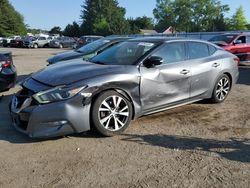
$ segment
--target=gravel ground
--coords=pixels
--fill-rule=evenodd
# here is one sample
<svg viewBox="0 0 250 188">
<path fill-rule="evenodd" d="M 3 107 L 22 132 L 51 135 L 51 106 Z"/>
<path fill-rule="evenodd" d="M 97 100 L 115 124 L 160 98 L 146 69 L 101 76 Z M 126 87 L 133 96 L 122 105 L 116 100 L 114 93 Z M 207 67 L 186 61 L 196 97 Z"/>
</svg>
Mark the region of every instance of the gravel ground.
<svg viewBox="0 0 250 188">
<path fill-rule="evenodd" d="M 250 67 L 241 67 L 240 72 L 240 79 L 225 103 L 217 105 L 202 102 L 177 108 L 135 120 L 123 135 L 110 138 L 103 138 L 92 132 L 84 133 L 51 140 L 34 140 L 18 132 L 12 128 L 8 108 L 8 104 L 11 96 L 16 90 L 15 88 L 5 93 L 0 103 L 0 187 L 19 187 L 23 188 L 32 187 L 107 187 L 111 188 L 124 187 L 209 187 L 250 187 L 250 105 Z M 12 51 L 14 56 L 14 62 L 18 70 L 19 80 L 32 73 L 46 66 L 46 59 L 61 50 L 54 49 L 7 49 Z"/>
</svg>

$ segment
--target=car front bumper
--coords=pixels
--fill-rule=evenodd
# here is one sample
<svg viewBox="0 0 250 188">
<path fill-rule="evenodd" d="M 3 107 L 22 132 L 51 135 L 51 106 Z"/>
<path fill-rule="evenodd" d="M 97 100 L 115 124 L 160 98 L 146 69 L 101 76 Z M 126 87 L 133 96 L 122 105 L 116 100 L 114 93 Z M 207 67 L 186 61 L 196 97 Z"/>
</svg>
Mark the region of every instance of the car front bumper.
<svg viewBox="0 0 250 188">
<path fill-rule="evenodd" d="M 35 100 L 31 97 L 25 98 L 17 93 L 12 99 L 10 105 L 10 110 L 12 119 L 12 123 L 15 128 L 19 131 L 28 135 L 34 138 L 47 138 L 67 135 L 75 133 L 78 133 L 90 130 L 90 123 L 89 119 L 90 105 L 84 105 L 82 101 L 85 99 L 80 95 L 76 96 L 71 99 L 64 101 L 42 105 L 37 104 Z"/>
</svg>

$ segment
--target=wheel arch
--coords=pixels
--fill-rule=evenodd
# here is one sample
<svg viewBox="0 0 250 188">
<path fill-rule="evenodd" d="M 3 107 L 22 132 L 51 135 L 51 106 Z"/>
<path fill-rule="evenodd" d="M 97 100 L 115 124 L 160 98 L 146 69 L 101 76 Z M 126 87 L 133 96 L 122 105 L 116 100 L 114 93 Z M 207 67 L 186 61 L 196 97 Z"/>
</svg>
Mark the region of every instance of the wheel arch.
<svg viewBox="0 0 250 188">
<path fill-rule="evenodd" d="M 132 109 L 132 119 L 136 118 L 135 117 L 135 108 L 132 98 L 125 90 L 118 88 L 108 88 L 100 90 L 93 95 L 91 99 L 91 109 L 90 109 L 92 112 L 93 105 L 92 105 L 93 103 L 98 97 L 101 93 L 109 91 L 115 91 L 120 94 L 124 97 L 131 103 Z"/>
</svg>

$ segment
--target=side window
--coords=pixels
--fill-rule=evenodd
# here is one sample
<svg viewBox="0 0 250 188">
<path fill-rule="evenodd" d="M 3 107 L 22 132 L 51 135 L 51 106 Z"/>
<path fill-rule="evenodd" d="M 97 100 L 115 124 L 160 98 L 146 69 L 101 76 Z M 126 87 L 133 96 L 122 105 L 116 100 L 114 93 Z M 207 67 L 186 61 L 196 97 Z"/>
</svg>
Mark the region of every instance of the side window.
<svg viewBox="0 0 250 188">
<path fill-rule="evenodd" d="M 172 43 L 166 44 L 151 56 L 158 56 L 162 58 L 163 58 L 163 62 L 164 64 L 177 62 L 185 60 L 186 55 L 185 50 L 185 43 L 181 42 L 175 42 L 177 43 Z"/>
<path fill-rule="evenodd" d="M 245 44 L 246 42 L 246 36 L 242 36 L 237 39 L 235 40 L 237 41 L 241 41 L 242 44 Z"/>
<path fill-rule="evenodd" d="M 204 43 L 194 42 L 188 42 L 188 51 L 189 59 L 197 59 L 206 57 L 210 56 L 209 49 L 208 50 L 208 45 Z"/>
<path fill-rule="evenodd" d="M 210 45 L 208 45 L 209 49 L 210 56 L 211 55 L 213 55 L 217 50 L 214 46 Z"/>
<path fill-rule="evenodd" d="M 246 40 L 247 44 L 250 44 L 250 36 L 247 36 L 247 42 Z"/>
</svg>

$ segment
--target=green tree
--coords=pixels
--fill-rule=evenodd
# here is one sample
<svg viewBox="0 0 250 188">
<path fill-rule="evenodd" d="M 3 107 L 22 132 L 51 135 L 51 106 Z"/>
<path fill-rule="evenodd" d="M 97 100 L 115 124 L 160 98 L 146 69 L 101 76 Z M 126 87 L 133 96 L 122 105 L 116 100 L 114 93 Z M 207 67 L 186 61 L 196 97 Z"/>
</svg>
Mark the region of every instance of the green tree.
<svg viewBox="0 0 250 188">
<path fill-rule="evenodd" d="M 249 28 L 247 27 L 248 23 L 247 20 L 244 14 L 244 11 L 242 6 L 240 6 L 236 11 L 236 12 L 232 17 L 230 21 L 230 30 L 246 30 Z"/>
<path fill-rule="evenodd" d="M 52 28 L 49 32 L 50 35 L 57 34 L 61 35 L 62 34 L 62 30 L 61 27 L 57 26 L 56 26 Z"/>
<path fill-rule="evenodd" d="M 19 35 L 23 35 L 27 33 L 26 27 L 24 23 L 24 19 L 22 15 L 16 11 L 12 5 L 10 4 L 8 0 L 0 0 L 0 35 L 2 36 Z"/>
<path fill-rule="evenodd" d="M 132 18 L 130 18 L 127 20 L 130 26 L 130 33 L 136 34 L 140 32 L 140 29 L 154 29 L 154 26 L 153 19 L 149 17 L 144 16 L 142 17 L 138 17 L 134 19 Z"/>
<path fill-rule="evenodd" d="M 63 35 L 71 37 L 80 37 L 81 35 L 80 31 L 80 27 L 77 23 L 77 22 L 74 21 L 72 24 L 68 24 L 65 28 L 63 32 Z"/>
<path fill-rule="evenodd" d="M 175 27 L 176 30 L 181 31 L 189 32 L 196 31 L 211 31 L 212 29 L 217 27 L 214 22 L 219 20 L 223 17 L 225 12 L 229 11 L 228 5 L 221 5 L 220 1 L 216 0 L 161 0 L 157 0 L 156 7 L 153 11 L 155 18 L 157 22 L 156 28 L 161 31 L 162 31 L 171 26 Z"/>
<path fill-rule="evenodd" d="M 129 25 L 125 18 L 125 14 L 126 12 L 124 8 L 118 6 L 118 1 L 116 0 L 85 0 L 83 5 L 82 7 L 83 9 L 80 18 L 82 19 L 81 32 L 85 34 L 105 35 L 118 34 L 124 34 L 128 32 L 129 32 Z"/>
</svg>

